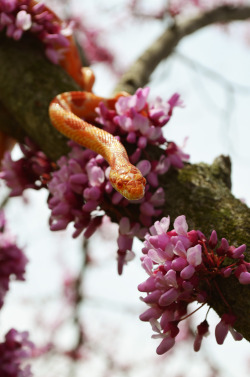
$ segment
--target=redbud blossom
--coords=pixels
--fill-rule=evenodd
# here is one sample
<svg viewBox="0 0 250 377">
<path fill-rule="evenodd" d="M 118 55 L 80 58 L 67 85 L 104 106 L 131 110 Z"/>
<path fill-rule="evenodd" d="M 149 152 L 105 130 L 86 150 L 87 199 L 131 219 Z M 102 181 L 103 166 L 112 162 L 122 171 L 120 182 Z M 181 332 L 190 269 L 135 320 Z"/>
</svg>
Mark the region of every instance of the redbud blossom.
<svg viewBox="0 0 250 377">
<path fill-rule="evenodd" d="M 6 227 L 6 223 L 3 211 L 0 211 L 0 310 L 3 304 L 5 296 L 9 289 L 10 281 L 15 280 L 23 281 L 27 262 L 28 261 L 22 250 L 16 245 L 15 239 Z"/>
<path fill-rule="evenodd" d="M 146 234 L 143 249 L 142 266 L 150 277 L 138 286 L 139 292 L 145 292 L 146 296 L 142 299 L 150 308 L 140 315 L 141 320 L 150 322 L 153 330 L 157 333 L 153 338 L 163 338 L 156 352 L 160 354 L 167 352 L 175 343 L 175 338 L 179 331 L 178 323 L 186 318 L 189 304 L 196 301 L 204 303 L 208 302 L 209 294 L 213 280 L 217 275 L 226 278 L 233 274 L 241 284 L 250 284 L 250 265 L 244 261 L 243 251 L 247 248 L 244 244 L 237 248 L 230 246 L 224 237 L 221 241 L 220 246 L 217 246 L 218 242 L 216 232 L 212 232 L 208 241 L 200 231 L 190 230 L 189 232 L 185 216 L 178 216 L 174 222 L 174 229 L 169 231 L 170 221 L 169 217 L 156 221 L 154 225 L 150 227 L 150 233 Z M 216 339 L 218 343 L 222 344 L 229 330 L 236 341 L 243 337 L 233 329 L 236 317 L 233 313 L 225 313 L 216 328 Z M 194 344 L 195 351 L 199 351 L 203 337 L 208 334 L 208 324 L 207 319 L 198 326 Z M 228 266 L 224 265 L 226 258 L 233 262 Z"/>
<path fill-rule="evenodd" d="M 5 377 L 32 377 L 33 375 L 29 365 L 23 365 L 26 360 L 31 357 L 34 347 L 33 343 L 29 341 L 28 336 L 28 332 L 19 332 L 12 328 L 5 336 L 5 340 L 0 344 L 0 376 Z"/>
</svg>

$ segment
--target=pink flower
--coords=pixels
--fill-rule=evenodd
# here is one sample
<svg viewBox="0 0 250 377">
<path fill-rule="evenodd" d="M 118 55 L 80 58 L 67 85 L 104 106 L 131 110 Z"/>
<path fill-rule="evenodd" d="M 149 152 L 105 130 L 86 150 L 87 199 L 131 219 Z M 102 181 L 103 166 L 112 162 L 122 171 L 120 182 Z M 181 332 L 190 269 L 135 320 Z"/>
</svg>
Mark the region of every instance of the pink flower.
<svg viewBox="0 0 250 377">
<path fill-rule="evenodd" d="M 0 10 L 4 12 L 9 13 L 13 11 L 14 11 L 17 6 L 17 0 L 1 0 L 0 6 Z"/>
<path fill-rule="evenodd" d="M 217 238 L 217 234 L 215 230 L 213 230 L 210 237 L 209 241 L 209 245 L 212 249 L 213 248 L 217 245 L 218 240 Z"/>
<path fill-rule="evenodd" d="M 183 215 L 178 217 L 177 217 L 174 222 L 174 228 L 177 233 L 177 234 L 182 235 L 186 235 L 188 230 L 188 227 L 185 216 Z"/>
<path fill-rule="evenodd" d="M 107 169 L 107 163 L 93 152 L 89 150 L 85 150 L 73 143 L 69 144 L 73 146 L 72 152 L 70 153 L 69 158 L 63 157 L 58 161 L 59 169 L 53 173 L 52 178 L 48 185 L 51 195 L 49 202 L 49 207 L 52 211 L 50 222 L 51 230 L 56 230 L 65 229 L 72 220 L 76 229 L 73 236 L 76 237 L 85 229 L 85 236 L 90 237 L 100 224 L 102 216 L 98 212 L 94 213 L 105 191 L 105 169 Z"/>
<path fill-rule="evenodd" d="M 160 220 L 161 221 L 156 221 L 152 227 L 150 229 L 150 233 L 153 235 L 161 234 L 165 234 L 167 231 L 169 227 L 170 223 L 170 219 L 169 217 L 165 217 Z"/>
<path fill-rule="evenodd" d="M 126 217 L 122 217 L 120 221 L 119 226 L 119 236 L 117 241 L 118 245 L 118 249 L 117 253 L 118 257 L 118 274 L 122 274 L 124 264 L 133 259 L 135 255 L 133 251 L 132 250 L 133 240 L 134 236 L 139 235 L 139 232 L 141 232 L 139 223 L 130 224 L 130 220 Z"/>
<path fill-rule="evenodd" d="M 72 34 L 72 22 L 68 24 L 61 24 L 52 12 L 47 11 L 43 3 L 34 4 L 34 3 L 30 4 L 30 1 L 2 0 L 0 6 L 0 30 L 7 26 L 6 35 L 16 40 L 20 39 L 24 31 L 30 30 L 29 31 L 37 35 L 38 38 L 41 39 L 45 47 L 46 55 L 54 64 L 58 64 L 65 54 L 66 49 L 69 45 L 69 41 L 67 37 Z"/>
<path fill-rule="evenodd" d="M 242 256 L 246 249 L 246 245 L 244 244 L 240 246 L 241 247 L 235 248 L 232 252 L 232 258 L 236 259 Z"/>
<path fill-rule="evenodd" d="M 184 153 L 181 148 L 177 146 L 174 142 L 170 142 L 168 145 L 166 152 L 167 157 L 169 160 L 171 165 L 179 169 L 183 167 L 184 165 L 184 163 L 182 162 L 188 161 L 189 157 L 189 155 Z"/>
<path fill-rule="evenodd" d="M 16 26 L 17 28 L 25 31 L 31 28 L 32 23 L 31 19 L 31 15 L 24 10 L 22 10 L 18 12 L 16 16 Z"/>
<path fill-rule="evenodd" d="M 149 115 L 152 121 L 153 119 L 154 123 L 161 127 L 167 123 L 167 122 L 170 118 L 169 112 L 170 110 L 170 106 L 168 102 L 164 103 L 160 97 L 157 97 L 154 103 L 150 106 L 149 111 Z"/>
<path fill-rule="evenodd" d="M 14 237 L 10 233 L 6 228 L 6 223 L 3 211 L 1 211 L 0 214 L 0 310 L 4 302 L 4 298 L 6 294 L 9 289 L 9 284 L 11 280 L 18 280 L 23 281 L 27 262 L 28 261 L 22 250 L 16 245 Z"/>
<path fill-rule="evenodd" d="M 114 110 L 108 111 L 102 103 L 97 110 L 97 111 L 100 116 L 96 119 L 106 126 L 108 131 L 112 127 L 112 123 L 119 126 L 122 132 L 128 133 L 127 140 L 130 143 L 136 143 L 140 149 L 144 149 L 148 143 L 155 144 L 163 144 L 167 141 L 163 136 L 162 131 L 162 127 L 167 123 L 171 116 L 173 107 L 175 106 L 179 106 L 180 103 L 177 99 L 175 100 L 170 99 L 165 105 L 160 98 L 157 98 L 155 104 L 148 104 L 147 99 L 149 92 L 149 88 L 139 88 L 133 96 L 123 96 L 118 99 L 115 106 L 116 114 L 114 114 Z M 180 97 L 177 95 L 173 95 L 175 96 Z"/>
<path fill-rule="evenodd" d="M 0 344 L 0 375 L 4 377 L 31 377 L 32 375 L 29 364 L 22 368 L 22 362 L 31 357 L 34 349 L 34 344 L 28 340 L 28 332 L 19 332 L 12 328 L 5 336 L 5 340 Z"/>
<path fill-rule="evenodd" d="M 224 341 L 228 333 L 228 331 L 230 331 L 235 340 L 238 341 L 242 339 L 242 335 L 233 329 L 233 326 L 237 318 L 236 315 L 224 313 L 226 314 L 223 314 L 221 320 L 217 325 L 215 330 L 215 334 L 217 343 L 221 345 Z"/>
<path fill-rule="evenodd" d="M 12 24 L 13 22 L 13 20 L 8 14 L 4 13 L 0 13 L 0 30 L 1 30 L 6 26 L 8 26 Z"/>
<path fill-rule="evenodd" d="M 193 230 L 189 231 L 185 216 L 178 216 L 174 222 L 174 230 L 169 230 L 170 218 L 163 218 L 150 227 L 150 234 L 146 234 L 144 244 L 142 260 L 142 266 L 150 277 L 138 286 L 138 291 L 147 293 L 145 297 L 141 298 L 150 308 L 141 315 L 141 320 L 150 322 L 154 331 L 158 333 L 154 338 L 163 338 L 162 342 L 157 349 L 157 353 L 161 354 L 172 348 L 175 343 L 175 338 L 179 331 L 178 324 L 185 319 L 189 303 L 196 301 L 204 303 L 209 301 L 209 293 L 215 277 L 219 276 L 225 278 L 232 274 L 243 284 L 250 284 L 250 264 L 245 262 L 242 253 L 245 249 L 245 245 L 236 248 L 229 245 L 227 239 L 222 239 L 220 247 L 217 247 L 217 234 L 213 231 L 208 242 L 202 232 Z M 216 340 L 221 345 L 229 330 L 237 341 L 242 337 L 233 328 L 236 317 L 230 314 L 225 314 L 216 329 Z M 199 350 L 204 336 L 208 334 L 208 324 L 206 320 L 197 327 L 197 333 L 194 344 L 195 351 Z M 231 263 L 228 269 L 224 264 L 226 258 L 231 258 Z M 231 254 L 236 250 L 235 255 Z M 205 289 L 207 283 L 207 292 Z"/>
<path fill-rule="evenodd" d="M 161 338 L 162 340 L 160 344 L 157 348 L 156 351 L 158 355 L 161 355 L 169 351 L 175 344 L 175 339 L 179 332 L 179 330 L 175 322 L 168 322 L 166 329 L 162 333 L 162 328 L 160 323 L 155 319 L 151 318 L 150 322 L 152 329 L 157 333 L 153 335 L 152 336 L 153 339 L 157 339 Z"/>
<path fill-rule="evenodd" d="M 168 103 L 170 107 L 170 109 L 169 114 L 172 115 L 172 110 L 173 112 L 174 107 L 182 107 L 184 106 L 183 102 L 180 98 L 180 95 L 178 93 L 174 93 L 170 99 L 169 98 Z"/>
<path fill-rule="evenodd" d="M 239 282 L 244 285 L 250 284 L 250 272 L 244 271 L 246 272 L 242 272 L 239 276 Z"/>
<path fill-rule="evenodd" d="M 204 320 L 201 324 L 197 326 L 197 332 L 194 343 L 194 351 L 196 351 L 196 352 L 200 350 L 201 344 L 204 336 L 208 336 L 209 332 L 209 325 L 207 321 L 208 320 Z"/>
<path fill-rule="evenodd" d="M 192 247 L 187 250 L 187 260 L 190 265 L 195 267 L 201 264 L 202 262 L 202 250 L 201 245 L 197 245 L 193 247 Z"/>
<path fill-rule="evenodd" d="M 51 175 L 55 167 L 41 153 L 31 146 L 24 151 L 24 158 L 14 163 L 9 155 L 6 156 L 4 170 L 1 175 L 12 190 L 11 195 L 21 195 L 24 189 L 29 188 L 38 189 L 47 185 L 50 191 L 49 206 L 51 210 L 50 226 L 52 230 L 58 230 L 65 229 L 70 222 L 74 223 L 75 231 L 73 237 L 78 236 L 83 230 L 86 237 L 90 237 L 101 223 L 102 215 L 99 210 L 99 206 L 104 197 L 110 197 L 113 204 L 118 204 L 125 207 L 129 202 L 119 194 L 114 192 L 108 178 L 109 168 L 103 158 L 89 151 L 81 152 L 81 148 L 75 147 L 70 157 L 60 159 L 58 163 L 59 169 Z M 133 96 L 123 96 L 109 109 L 101 102 L 97 109 L 98 116 L 97 121 L 103 124 L 107 130 L 121 139 L 135 145 L 134 150 L 130 157 L 134 164 L 138 163 L 143 151 L 148 143 L 165 146 L 166 141 L 162 133 L 162 126 L 167 123 L 171 116 L 173 107 L 181 105 L 177 94 L 165 103 L 159 97 L 154 104 L 150 106 L 147 101 L 149 93 L 149 88 L 139 88 Z M 1 29 L 6 28 L 7 36 L 18 39 L 26 29 L 35 34 L 43 42 L 47 56 L 57 65 L 63 59 L 69 45 L 69 37 L 72 33 L 73 23 L 62 24 L 43 4 L 32 4 L 27 0 L 20 1 L 3 0 L 0 5 L 1 13 Z M 165 201 L 164 194 L 158 183 L 158 175 L 165 174 L 170 165 L 170 160 L 163 149 L 163 153 L 158 161 L 150 161 L 145 159 L 140 163 L 140 167 L 148 180 L 145 197 L 139 203 L 139 215 L 140 223 L 139 228 L 143 232 L 143 226 L 152 226 L 153 218 L 161 214 L 161 207 Z M 120 247 L 118 260 L 123 262 L 132 257 L 132 242 L 134 235 L 121 234 L 119 240 Z M 84 30 L 89 51 L 98 44 L 98 30 Z M 105 56 L 106 48 L 98 49 L 99 57 L 103 54 L 101 60 L 108 60 L 111 56 Z M 83 153 L 83 162 L 78 158 Z M 126 242 L 128 251 L 124 251 Z"/>
<path fill-rule="evenodd" d="M 180 95 L 176 93 L 165 103 L 163 101 L 160 97 L 157 97 L 155 101 L 150 105 L 149 110 L 149 116 L 150 118 L 153 122 L 155 126 L 163 127 L 170 119 L 173 111 L 173 108 L 177 106 L 181 107 L 183 104 L 181 100 L 180 99 Z"/>
<path fill-rule="evenodd" d="M 22 151 L 25 156 L 16 161 L 13 161 L 9 152 L 6 153 L 2 161 L 2 170 L 0 173 L 0 178 L 5 180 L 7 185 L 11 190 L 10 196 L 18 196 L 22 195 L 23 191 L 28 188 L 32 188 L 38 190 L 46 186 L 47 181 L 50 179 L 50 173 L 53 169 L 53 165 L 45 155 L 44 153 L 38 150 L 35 144 L 30 141 L 31 140 L 26 139 L 26 144 L 20 145 Z"/>
<path fill-rule="evenodd" d="M 49 45 L 45 50 L 45 53 L 48 59 L 54 64 L 58 64 L 62 57 L 62 53 L 61 55 L 60 50 L 55 50 L 55 48 L 54 47 Z"/>
<path fill-rule="evenodd" d="M 157 348 L 156 351 L 158 355 L 161 355 L 169 351 L 175 344 L 175 337 L 168 336 L 164 336 L 163 339 L 160 344 Z"/>
<path fill-rule="evenodd" d="M 149 87 L 144 87 L 146 88 L 139 88 L 134 95 L 125 97 L 120 97 L 117 102 L 115 106 L 118 115 L 129 115 L 132 109 L 134 110 L 135 114 L 143 110 L 146 105 L 146 101 L 149 93 Z"/>
</svg>

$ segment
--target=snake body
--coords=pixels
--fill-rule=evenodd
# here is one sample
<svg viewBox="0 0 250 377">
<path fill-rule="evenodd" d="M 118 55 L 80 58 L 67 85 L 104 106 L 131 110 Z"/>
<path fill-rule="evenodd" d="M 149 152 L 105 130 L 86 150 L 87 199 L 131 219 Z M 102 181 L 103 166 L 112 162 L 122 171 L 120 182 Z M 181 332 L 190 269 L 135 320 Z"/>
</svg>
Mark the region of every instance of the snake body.
<svg viewBox="0 0 250 377">
<path fill-rule="evenodd" d="M 126 198 L 129 200 L 136 200 L 141 199 L 144 195 L 144 190 L 146 182 L 139 169 L 130 163 L 127 153 L 124 147 L 114 136 L 82 119 L 83 118 L 92 118 L 94 114 L 94 109 L 100 101 L 105 102 L 109 107 L 116 102 L 116 98 L 108 100 L 97 96 L 89 92 L 67 92 L 58 95 L 54 98 L 49 107 L 49 113 L 52 124 L 63 134 L 69 138 L 103 156 L 110 166 L 110 172 L 109 179 L 113 187 Z"/>
</svg>

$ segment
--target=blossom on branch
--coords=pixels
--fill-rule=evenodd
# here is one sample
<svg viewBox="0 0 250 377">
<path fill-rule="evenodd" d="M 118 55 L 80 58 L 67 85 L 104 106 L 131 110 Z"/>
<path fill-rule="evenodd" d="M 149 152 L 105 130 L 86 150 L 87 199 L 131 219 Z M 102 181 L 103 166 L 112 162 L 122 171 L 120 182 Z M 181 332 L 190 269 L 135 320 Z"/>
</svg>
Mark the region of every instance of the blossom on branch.
<svg viewBox="0 0 250 377">
<path fill-rule="evenodd" d="M 15 1 L 17 0 L 1 0 L 0 5 L 0 31 L 6 28 L 6 35 L 11 38 L 18 40 L 20 39 L 25 31 L 29 31 L 37 36 L 41 40 L 45 47 L 45 52 L 47 56 L 54 64 L 58 64 L 64 53 L 65 49 L 69 44 L 68 36 L 72 35 L 73 31 L 73 27 L 72 23 L 61 23 L 59 19 L 51 13 L 47 11 L 43 2 L 34 3 L 29 0 Z"/>
<path fill-rule="evenodd" d="M 16 279 L 14 280 L 24 281 L 25 268 L 28 260 L 21 249 L 17 246 L 14 238 L 9 232 L 6 228 L 6 222 L 3 211 L 0 211 L 0 310 L 3 305 L 5 296 L 9 288 L 10 281 Z"/>
<path fill-rule="evenodd" d="M 244 253 L 247 245 L 242 245 L 237 248 L 229 245 L 224 237 L 219 244 L 215 230 L 208 240 L 200 231 L 192 230 L 188 232 L 185 216 L 178 216 L 174 222 L 174 229 L 169 231 L 170 218 L 164 218 L 156 222 L 150 229 L 150 234 L 146 234 L 142 251 L 145 255 L 141 258 L 143 267 L 150 277 L 138 286 L 139 291 L 147 293 L 146 297 L 141 299 L 150 307 L 139 317 L 143 321 L 149 321 L 157 334 L 152 337 L 163 339 L 157 349 L 158 354 L 164 353 L 174 346 L 176 337 L 179 332 L 178 324 L 190 315 L 188 311 L 188 305 L 195 301 L 203 305 L 208 302 L 209 292 L 213 284 L 218 293 L 222 295 L 218 289 L 215 281 L 216 277 L 228 278 L 232 274 L 242 285 L 242 274 L 250 274 L 250 264 L 244 260 Z M 215 334 L 218 344 L 222 344 L 229 330 L 232 334 L 235 340 L 241 340 L 242 336 L 232 328 L 237 318 L 229 309 L 229 313 L 223 314 L 221 322 L 217 325 Z M 197 328 L 197 333 L 194 344 L 195 351 L 199 351 L 203 337 L 208 334 L 208 323 L 206 318 Z M 247 279 L 243 284 L 250 284 Z"/>
<path fill-rule="evenodd" d="M 24 190 L 30 188 L 37 190 L 47 186 L 46 185 L 50 178 L 50 174 L 55 166 L 46 156 L 43 152 L 38 149 L 36 145 L 27 138 L 25 139 L 26 144 L 19 144 L 19 145 L 24 156 L 16 161 L 12 160 L 11 154 L 8 152 L 6 152 L 2 161 L 2 170 L 0 173 L 0 178 L 4 179 L 7 185 L 11 190 L 10 196 L 21 196 Z"/>
<path fill-rule="evenodd" d="M 165 201 L 163 188 L 159 187 L 159 177 L 167 172 L 171 166 L 178 168 L 183 168 L 183 161 L 187 160 L 189 156 L 185 154 L 172 142 L 168 143 L 162 132 L 162 128 L 171 118 L 174 107 L 182 105 L 178 94 L 174 94 L 168 101 L 164 102 L 159 98 L 151 104 L 147 101 L 149 88 L 140 89 L 132 96 L 122 96 L 118 98 L 114 109 L 109 109 L 101 102 L 96 109 L 96 121 L 108 131 L 118 137 L 122 143 L 127 143 L 131 146 L 130 161 L 135 165 L 147 179 L 144 199 L 134 202 L 130 202 L 119 193 L 114 190 L 109 180 L 110 167 L 103 157 L 90 150 L 85 150 L 74 142 L 68 142 L 72 149 L 68 156 L 63 156 L 57 163 L 57 170 L 53 172 L 55 165 L 49 161 L 43 153 L 36 148 L 30 141 L 26 140 L 27 145 L 20 146 L 25 156 L 17 161 L 12 160 L 10 154 L 6 154 L 3 161 L 3 170 L 0 175 L 11 189 L 11 196 L 22 195 L 23 191 L 28 188 L 39 189 L 46 186 L 50 193 L 48 203 L 51 210 L 50 227 L 53 231 L 65 229 L 70 222 L 74 222 L 75 231 L 72 237 L 77 237 L 83 230 L 85 237 L 89 238 L 101 224 L 104 214 L 101 207 L 104 200 L 109 201 L 114 205 L 119 204 L 122 208 L 131 205 L 138 206 L 138 222 L 134 225 L 141 233 L 145 234 L 145 227 L 151 226 L 154 218 L 159 217 L 162 212 L 161 208 Z M 150 159 L 144 151 L 147 144 L 161 146 L 159 160 Z M 127 258 L 130 248 L 125 249 L 124 244 L 122 249 L 119 245 L 118 254 L 119 273 L 121 273 L 123 264 L 131 258 Z M 127 234 L 131 242 L 135 235 Z M 123 237 L 127 238 L 123 231 Z"/>
<path fill-rule="evenodd" d="M 34 344 L 28 339 L 28 332 L 19 332 L 15 329 L 11 329 L 5 336 L 5 340 L 0 344 L 0 376 L 5 377 L 31 377 L 32 375 L 31 370 L 29 365 L 24 366 L 22 365 L 26 360 L 32 356 L 32 352 L 34 348 Z"/>
<path fill-rule="evenodd" d="M 231 313 L 225 313 L 224 315 L 223 313 L 221 320 L 217 325 L 215 330 L 215 334 L 217 343 L 221 345 L 224 341 L 228 333 L 228 331 L 230 331 L 234 339 L 237 341 L 241 340 L 243 338 L 242 335 L 237 332 L 233 327 L 237 317 Z"/>
<path fill-rule="evenodd" d="M 124 207 L 130 205 L 139 205 L 139 222 L 133 224 L 132 228 L 145 234 L 145 227 L 151 226 L 154 218 L 159 216 L 162 212 L 160 208 L 165 202 L 164 191 L 159 185 L 158 176 L 165 174 L 171 165 L 179 168 L 183 166 L 183 161 L 188 158 L 174 143 L 170 143 L 171 148 L 166 147 L 167 142 L 162 133 L 162 126 L 169 121 L 173 111 L 173 107 L 180 105 L 179 95 L 175 95 L 163 105 L 163 101 L 158 99 L 157 111 L 150 114 L 156 107 L 147 103 L 149 88 L 140 89 L 132 96 L 121 96 L 117 101 L 114 109 L 109 109 L 102 103 L 95 109 L 99 116 L 95 119 L 109 132 L 118 137 L 122 143 L 129 142 L 135 151 L 129 156 L 131 162 L 136 165 L 147 179 L 146 192 L 143 199 L 131 203 L 120 194 L 114 190 L 108 179 L 110 168 L 104 158 L 88 150 L 83 151 L 81 147 L 74 143 L 70 142 L 72 150 L 68 157 L 62 157 L 58 162 L 59 169 L 52 174 L 52 178 L 48 185 L 50 193 L 49 206 L 52 211 L 50 224 L 52 230 L 58 230 L 65 229 L 72 220 L 76 229 L 73 236 L 77 237 L 84 229 L 84 237 L 90 237 L 101 223 L 104 215 L 101 209 L 101 205 L 104 200 L 111 200 L 112 204 Z M 130 230 L 126 233 L 120 227 L 118 242 L 118 271 L 122 274 L 123 264 L 130 259 L 133 237 L 138 234 L 131 234 Z M 143 157 L 144 149 L 147 143 L 155 145 L 163 144 L 162 154 L 158 160 L 150 160 Z M 122 218 L 120 224 L 124 224 Z"/>
</svg>

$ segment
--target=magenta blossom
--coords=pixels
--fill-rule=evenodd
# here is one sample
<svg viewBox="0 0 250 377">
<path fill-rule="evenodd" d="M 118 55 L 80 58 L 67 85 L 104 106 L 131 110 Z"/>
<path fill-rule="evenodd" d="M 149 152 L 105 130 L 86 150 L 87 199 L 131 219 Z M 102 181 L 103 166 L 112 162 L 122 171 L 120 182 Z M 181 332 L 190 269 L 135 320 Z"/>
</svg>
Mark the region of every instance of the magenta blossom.
<svg viewBox="0 0 250 377">
<path fill-rule="evenodd" d="M 6 29 L 6 35 L 18 41 L 26 30 L 36 35 L 43 43 L 45 47 L 45 51 L 47 56 L 54 64 L 58 64 L 60 60 L 64 57 L 65 49 L 69 44 L 68 36 L 72 35 L 73 29 L 72 23 L 61 23 L 59 19 L 46 9 L 45 5 L 41 2 L 36 3 L 29 0 L 15 1 L 17 0 L 1 0 L 0 5 L 0 30 Z"/>
<path fill-rule="evenodd" d="M 74 143 L 69 144 L 74 147 L 68 158 L 64 157 L 58 161 L 59 170 L 54 173 L 51 181 L 48 186 L 51 194 L 49 205 L 52 211 L 51 222 L 51 230 L 65 229 L 72 220 L 76 229 L 74 236 L 78 236 L 86 228 L 84 235 L 89 237 L 101 223 L 103 215 L 100 210 L 102 201 L 109 197 L 113 205 L 118 205 L 126 207 L 129 203 L 122 195 L 114 190 L 108 179 L 110 170 L 106 161 L 101 156 L 89 151 L 84 151 Z M 154 218 L 159 217 L 162 211 L 160 207 L 165 203 L 164 192 L 159 186 L 158 176 L 167 172 L 175 154 L 174 150 L 168 155 L 168 148 L 163 149 L 163 153 L 158 161 L 150 161 L 141 157 L 143 151 L 148 142 L 158 145 L 161 142 L 166 142 L 162 135 L 162 128 L 158 125 L 154 125 L 161 117 L 166 115 L 165 124 L 170 118 L 174 106 L 180 105 L 179 96 L 175 95 L 164 105 L 158 106 L 160 113 L 155 117 L 155 121 L 151 120 L 148 110 L 147 96 L 150 88 L 138 89 L 134 96 L 120 96 L 115 105 L 115 109 L 108 109 L 102 102 L 96 110 L 99 116 L 95 120 L 102 124 L 107 131 L 119 137 L 122 143 L 127 141 L 131 144 L 136 144 L 134 152 L 129 157 L 130 161 L 135 164 L 148 181 L 144 198 L 134 204 L 139 204 L 139 222 L 135 225 L 140 229 L 151 226 Z M 134 235 L 126 234 L 122 231 L 118 239 L 118 269 L 120 274 L 124 263 L 132 257 L 131 249 Z M 182 167 L 182 157 L 187 158 L 176 146 L 176 162 L 172 166 Z M 153 109 L 154 105 L 149 108 Z"/>
<path fill-rule="evenodd" d="M 139 223 L 135 223 L 131 225 L 130 221 L 127 217 L 123 217 L 120 221 L 119 226 L 119 236 L 117 241 L 118 245 L 118 274 L 122 274 L 124 264 L 133 259 L 135 255 L 133 251 L 132 250 L 133 240 L 136 235 L 138 238 L 142 238 L 145 234 L 146 233 L 146 229 L 145 228 L 141 228 Z"/>
<path fill-rule="evenodd" d="M 175 94 L 165 103 L 161 98 L 157 97 L 156 101 L 148 104 L 149 87 L 144 88 L 139 88 L 133 96 L 122 96 L 118 98 L 115 107 L 115 111 L 107 109 L 104 104 L 100 104 L 96 110 L 99 115 L 96 120 L 104 126 L 105 126 L 108 131 L 112 126 L 113 130 L 119 126 L 121 135 L 127 134 L 126 138 L 129 143 L 135 143 L 141 149 L 145 148 L 147 143 L 159 145 L 160 144 L 164 144 L 166 141 L 162 133 L 162 128 L 171 118 L 174 106 L 182 106 L 182 102 L 179 98 L 179 94 Z"/>
<path fill-rule="evenodd" d="M 29 341 L 28 336 L 28 332 L 19 332 L 12 328 L 5 336 L 5 340 L 0 344 L 0 376 L 5 377 L 31 377 L 32 375 L 31 370 L 29 365 L 23 365 L 26 360 L 31 357 L 34 347 L 33 343 Z"/>
<path fill-rule="evenodd" d="M 170 218 L 164 218 L 156 222 L 150 229 L 150 234 L 146 234 L 142 252 L 146 255 L 141 258 L 143 267 L 149 276 L 147 280 L 139 285 L 138 290 L 147 294 L 142 300 L 150 307 L 139 317 L 143 321 L 149 321 L 157 334 L 152 337 L 163 339 L 157 349 L 158 355 L 168 351 L 175 343 L 175 338 L 179 331 L 178 324 L 187 317 L 188 304 L 196 301 L 202 304 L 208 302 L 208 292 L 213 280 L 217 275 L 226 278 L 232 274 L 242 283 L 242 273 L 250 273 L 250 266 L 244 259 L 245 244 L 237 248 L 229 245 L 227 240 L 223 238 L 219 246 L 215 230 L 213 231 L 209 240 L 199 231 L 192 230 L 188 232 L 188 228 L 185 216 L 178 216 L 174 222 L 174 229 L 169 232 Z M 216 340 L 221 345 L 229 330 L 237 341 L 242 337 L 233 328 L 236 317 L 232 314 L 225 313 L 216 329 Z M 199 351 L 203 337 L 208 334 L 208 324 L 205 320 L 197 329 L 197 333 L 194 345 L 194 350 Z M 226 258 L 232 261 L 231 266 L 224 265 Z M 204 288 L 207 283 L 208 289 Z"/>
<path fill-rule="evenodd" d="M 20 147 L 23 153 L 23 157 L 16 161 L 12 160 L 10 152 L 5 153 L 4 157 L 2 161 L 2 170 L 0 173 L 0 178 L 4 179 L 7 185 L 11 190 L 10 196 L 20 196 L 25 189 L 32 188 L 36 190 L 46 187 L 47 182 L 50 178 L 50 173 L 53 169 L 54 164 L 49 161 L 49 160 L 43 152 L 37 149 L 36 145 L 28 139 L 26 139 L 26 144 L 20 144 Z"/>
<path fill-rule="evenodd" d="M 196 352 L 200 350 L 201 345 L 203 338 L 209 335 L 209 325 L 206 319 L 202 323 L 197 326 L 197 331 L 194 342 L 194 349 Z"/>
<path fill-rule="evenodd" d="M 9 232 L 6 228 L 6 223 L 3 211 L 1 211 L 0 214 L 0 309 L 2 307 L 6 293 L 9 289 L 9 285 L 11 280 L 17 280 L 22 281 L 24 280 L 25 268 L 27 263 L 27 259 L 22 250 L 17 246 L 14 238 Z"/>
<path fill-rule="evenodd" d="M 242 335 L 236 331 L 233 327 L 235 322 L 237 318 L 235 315 L 226 313 L 224 315 L 223 313 L 221 320 L 217 325 L 215 330 L 215 334 L 217 343 L 221 345 L 224 341 L 229 331 L 230 331 L 233 337 L 236 341 L 242 340 Z"/>
<path fill-rule="evenodd" d="M 159 184 L 159 176 L 165 174 L 171 165 L 178 168 L 183 167 L 183 161 L 187 158 L 174 143 L 167 143 L 162 134 L 162 126 L 171 118 L 174 106 L 180 106 L 179 95 L 175 94 L 165 103 L 158 98 L 157 104 L 148 105 L 147 99 L 149 92 L 148 88 L 138 89 L 133 96 L 126 95 L 119 97 L 113 109 L 108 109 L 102 102 L 96 110 L 98 116 L 95 121 L 103 124 L 105 129 L 119 138 L 123 144 L 130 143 L 132 151 L 129 155 L 130 162 L 138 167 L 142 174 L 147 180 L 145 195 L 140 201 L 130 202 L 119 193 L 114 190 L 109 180 L 110 167 L 103 157 L 90 150 L 85 150 L 77 144 L 70 142 L 72 150 L 68 156 L 61 157 L 57 163 L 58 168 L 55 172 L 55 164 L 51 164 L 44 154 L 36 149 L 29 141 L 26 146 L 22 146 L 24 157 L 14 163 L 8 153 L 4 158 L 3 165 L 3 171 L 0 176 L 6 180 L 8 186 L 12 189 L 11 196 L 21 195 L 24 189 L 31 188 L 38 189 L 47 186 L 50 193 L 48 203 L 51 210 L 50 225 L 51 231 L 64 230 L 72 221 L 76 230 L 72 237 L 76 237 L 84 231 L 84 236 L 89 238 L 101 224 L 104 214 L 102 210 L 102 204 L 109 201 L 114 205 L 125 207 L 129 205 L 138 206 L 138 221 L 136 225 L 140 230 L 151 226 L 155 218 L 159 217 L 162 212 L 161 208 L 165 202 L 164 191 Z M 121 274 L 123 264 L 130 259 L 133 236 L 120 232 L 118 251 L 118 269 Z M 162 144 L 162 153 L 158 160 L 149 160 L 143 151 L 148 143 L 158 145 Z M 57 36 L 46 35 L 47 40 L 59 40 Z M 123 247 L 119 246 L 123 237 Z M 125 239 L 127 244 L 125 250 Z"/>
</svg>

